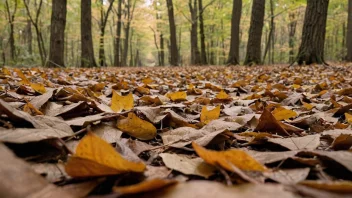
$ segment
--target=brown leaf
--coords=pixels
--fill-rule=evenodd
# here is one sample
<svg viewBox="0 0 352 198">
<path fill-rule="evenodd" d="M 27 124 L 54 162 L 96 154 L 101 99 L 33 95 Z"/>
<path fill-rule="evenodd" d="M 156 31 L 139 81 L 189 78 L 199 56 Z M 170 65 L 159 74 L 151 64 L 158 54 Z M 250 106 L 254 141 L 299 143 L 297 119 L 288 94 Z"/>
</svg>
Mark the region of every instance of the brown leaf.
<svg viewBox="0 0 352 198">
<path fill-rule="evenodd" d="M 162 159 L 166 166 L 171 169 L 175 170 L 187 175 L 197 175 L 202 177 L 207 178 L 214 174 L 215 168 L 207 164 L 200 158 L 190 158 L 189 156 L 185 155 L 175 154 L 163 153 L 159 155 Z"/>
<path fill-rule="evenodd" d="M 0 144 L 0 155 L 2 159 L 7 159 L 0 162 L 0 175 L 2 175 L 2 178 L 0 182 L 1 189 L 0 196 L 3 197 L 29 197 L 36 198 L 34 197 L 53 198 L 60 198 L 65 197 L 69 198 L 73 196 L 61 189 L 49 183 L 42 177 L 34 172 L 28 164 L 15 156 L 13 153 L 2 144 Z"/>
<path fill-rule="evenodd" d="M 310 150 L 315 150 L 320 144 L 320 135 L 307 135 L 309 136 L 286 138 L 281 139 L 279 138 L 269 138 L 268 141 L 269 142 L 276 144 L 277 144 L 288 149 L 292 151 L 299 150 L 305 150 L 303 149 Z"/>
</svg>

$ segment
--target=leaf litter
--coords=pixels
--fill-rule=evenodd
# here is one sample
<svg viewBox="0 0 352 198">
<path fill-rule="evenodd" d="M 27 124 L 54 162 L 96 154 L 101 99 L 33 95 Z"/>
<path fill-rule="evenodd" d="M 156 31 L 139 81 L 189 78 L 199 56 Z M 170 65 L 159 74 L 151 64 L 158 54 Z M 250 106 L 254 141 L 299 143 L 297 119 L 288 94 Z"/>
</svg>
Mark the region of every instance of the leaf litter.
<svg viewBox="0 0 352 198">
<path fill-rule="evenodd" d="M 0 164 L 2 197 L 84 197 L 88 196 L 135 197 L 249 197 L 319 197 L 328 195 L 334 197 L 352 197 L 352 191 L 352 71 L 350 66 L 336 66 L 324 67 L 316 65 L 311 67 L 205 67 L 171 68 L 118 68 L 84 69 L 2 68 L 0 74 L 0 155 L 4 160 Z"/>
</svg>

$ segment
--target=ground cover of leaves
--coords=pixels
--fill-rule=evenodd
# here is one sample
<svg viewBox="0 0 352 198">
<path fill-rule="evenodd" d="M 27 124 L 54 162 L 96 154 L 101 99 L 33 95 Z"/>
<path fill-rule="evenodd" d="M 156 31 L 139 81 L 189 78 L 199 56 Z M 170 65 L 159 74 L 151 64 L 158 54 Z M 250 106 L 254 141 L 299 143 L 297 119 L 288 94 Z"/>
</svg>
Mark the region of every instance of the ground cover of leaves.
<svg viewBox="0 0 352 198">
<path fill-rule="evenodd" d="M 278 66 L 260 67 L 119 68 L 87 69 L 2 68 L 0 74 L 0 197 L 164 197 L 168 198 L 207 197 L 352 197 L 352 66 L 318 66 L 286 67 Z"/>
</svg>

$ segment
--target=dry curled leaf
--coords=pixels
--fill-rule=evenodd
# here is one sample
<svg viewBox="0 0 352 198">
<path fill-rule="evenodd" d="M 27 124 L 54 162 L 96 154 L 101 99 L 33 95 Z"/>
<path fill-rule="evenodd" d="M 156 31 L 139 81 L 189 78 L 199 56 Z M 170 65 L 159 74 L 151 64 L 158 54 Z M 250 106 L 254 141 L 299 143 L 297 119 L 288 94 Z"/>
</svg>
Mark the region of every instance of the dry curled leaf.
<svg viewBox="0 0 352 198">
<path fill-rule="evenodd" d="M 127 94 L 129 95 L 123 96 L 119 95 L 116 91 L 113 91 L 113 94 L 111 102 L 111 109 L 115 112 L 120 112 L 124 110 L 127 111 L 133 109 L 134 105 L 134 101 L 132 93 Z"/>
<path fill-rule="evenodd" d="M 210 110 L 205 106 L 203 106 L 200 117 L 200 121 L 206 124 L 207 124 L 211 121 L 219 118 L 220 114 L 220 110 L 221 110 L 220 106 L 218 106 Z"/>
<path fill-rule="evenodd" d="M 76 152 L 72 157 L 70 157 L 65 167 L 67 174 L 73 177 L 91 177 L 98 176 L 115 175 L 123 173 L 134 172 L 143 172 L 146 167 L 143 163 L 139 162 L 132 162 L 125 159 L 108 143 L 98 137 L 91 132 L 88 132 L 86 136 L 80 141 L 77 147 Z"/>
<path fill-rule="evenodd" d="M 117 124 L 117 128 L 133 137 L 137 138 L 141 140 L 148 140 L 152 139 L 156 136 L 157 130 L 154 125 L 146 121 L 141 119 L 133 113 L 129 113 L 127 118 L 125 118 L 118 120 Z"/>
<path fill-rule="evenodd" d="M 214 166 L 219 166 L 229 171 L 234 171 L 234 166 L 242 170 L 251 171 L 265 171 L 266 167 L 257 161 L 244 151 L 242 150 L 235 150 L 235 149 L 224 151 L 211 151 L 204 148 L 200 146 L 193 142 L 192 145 L 197 154 L 206 162 Z"/>
</svg>

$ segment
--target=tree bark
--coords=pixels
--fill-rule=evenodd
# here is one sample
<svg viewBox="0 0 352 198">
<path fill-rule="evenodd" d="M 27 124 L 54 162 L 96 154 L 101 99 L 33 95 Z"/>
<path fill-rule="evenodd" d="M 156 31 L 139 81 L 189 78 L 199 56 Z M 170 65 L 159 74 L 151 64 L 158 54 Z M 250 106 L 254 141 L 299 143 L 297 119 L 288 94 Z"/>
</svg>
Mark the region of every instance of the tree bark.
<svg viewBox="0 0 352 198">
<path fill-rule="evenodd" d="M 352 0 L 349 0 L 348 5 L 348 16 L 347 39 L 347 58 L 346 60 L 350 62 L 352 62 Z"/>
<path fill-rule="evenodd" d="M 105 30 L 109 15 L 111 11 L 115 0 L 110 0 L 109 3 L 110 3 L 108 9 L 106 13 L 105 14 L 104 7 L 104 2 L 105 1 L 101 0 L 100 11 L 101 16 L 100 20 L 100 35 L 99 54 L 99 60 L 100 66 L 106 66 L 105 47 L 105 38 L 104 40 L 105 34 Z"/>
<path fill-rule="evenodd" d="M 165 64 L 165 58 L 164 43 L 164 38 L 162 32 L 160 35 L 160 64 L 161 62 L 160 66 L 164 66 Z"/>
<path fill-rule="evenodd" d="M 289 55 L 289 63 L 291 63 L 295 61 L 294 46 L 295 48 L 295 37 L 297 22 L 296 18 L 296 14 L 294 12 L 290 12 L 292 13 L 289 13 L 289 21 L 290 19 L 289 26 L 289 50 L 290 48 Z"/>
<path fill-rule="evenodd" d="M 240 61 L 239 60 L 239 56 L 240 36 L 240 22 L 242 10 L 242 0 L 233 0 L 232 18 L 231 21 L 231 36 L 230 49 L 229 56 L 227 61 L 227 65 L 238 65 Z"/>
<path fill-rule="evenodd" d="M 35 7 L 36 11 L 35 18 L 32 17 L 29 6 L 30 1 L 28 0 L 23 0 L 26 10 L 28 16 L 31 22 L 35 29 L 37 37 L 37 43 L 39 52 L 41 59 L 42 66 L 44 66 L 46 61 L 46 57 L 47 57 L 46 51 L 42 34 L 39 24 L 40 20 L 39 19 L 43 3 L 43 0 L 40 0 L 37 8 L 36 0 L 35 3 Z"/>
<path fill-rule="evenodd" d="M 120 49 L 121 34 L 122 20 L 122 0 L 118 0 L 118 7 L 117 14 L 118 18 L 117 25 L 116 35 L 115 44 L 114 64 L 116 66 L 121 66 Z"/>
<path fill-rule="evenodd" d="M 176 32 L 176 28 L 174 16 L 174 11 L 173 4 L 172 0 L 166 0 L 167 5 L 169 22 L 170 34 L 170 64 L 173 66 L 178 66 L 178 60 L 179 62 L 178 54 L 177 39 Z"/>
<path fill-rule="evenodd" d="M 269 53 L 269 60 L 268 62 L 269 64 L 273 64 L 273 53 L 271 53 L 275 50 L 273 49 L 274 41 L 274 37 L 275 23 L 274 18 L 275 20 L 274 11 L 274 5 L 273 0 L 270 0 L 270 18 L 269 33 L 267 42 L 266 47 L 264 53 L 263 62 L 265 62 L 268 51 Z"/>
<path fill-rule="evenodd" d="M 202 65 L 206 65 L 208 64 L 207 59 L 206 50 L 205 37 L 204 22 L 203 13 L 205 8 L 203 8 L 203 1 L 201 0 L 199 0 L 199 19 L 200 31 L 200 35 L 201 53 L 201 63 Z"/>
<path fill-rule="evenodd" d="M 92 23 L 91 4 L 91 0 L 81 0 L 81 66 L 84 67 L 95 67 L 97 66 L 94 55 L 93 41 L 92 38 Z"/>
<path fill-rule="evenodd" d="M 51 27 L 50 44 L 50 48 L 49 61 L 48 66 L 51 67 L 57 67 L 61 66 L 63 67 L 65 66 L 64 62 L 65 40 L 65 33 L 66 21 L 67 7 L 66 9 L 67 4 L 67 0 L 53 0 L 52 5 Z"/>
<path fill-rule="evenodd" d="M 11 11 L 10 6 L 8 0 L 5 1 L 5 6 L 7 14 L 8 21 L 10 26 L 9 40 L 10 46 L 10 56 L 12 61 L 15 61 L 16 51 L 15 45 L 14 32 L 14 24 L 15 16 L 17 9 L 18 4 L 17 0 L 14 0 L 14 8 L 12 12 Z"/>
<path fill-rule="evenodd" d="M 191 35 L 190 39 L 191 45 L 191 64 L 194 65 L 199 65 L 201 64 L 201 60 L 200 53 L 198 46 L 198 18 L 197 20 L 198 14 L 197 0 L 193 0 L 193 6 L 192 4 L 192 0 L 189 0 L 189 8 L 191 15 Z"/>
<path fill-rule="evenodd" d="M 247 46 L 247 52 L 244 64 L 247 65 L 258 64 L 262 64 L 261 59 L 261 44 L 263 27 L 264 23 L 265 7 L 265 0 L 253 0 L 251 19 L 251 21 Z"/>
<path fill-rule="evenodd" d="M 302 40 L 297 58 L 297 62 L 301 65 L 305 63 L 308 65 L 317 63 L 318 64 L 325 64 L 324 55 L 324 51 L 326 28 L 327 16 L 328 10 L 329 0 L 308 0 L 307 5 L 304 22 L 302 36 Z"/>
</svg>

